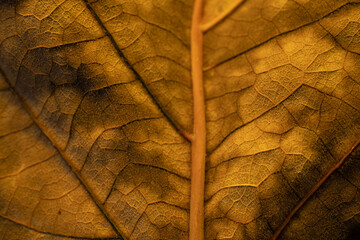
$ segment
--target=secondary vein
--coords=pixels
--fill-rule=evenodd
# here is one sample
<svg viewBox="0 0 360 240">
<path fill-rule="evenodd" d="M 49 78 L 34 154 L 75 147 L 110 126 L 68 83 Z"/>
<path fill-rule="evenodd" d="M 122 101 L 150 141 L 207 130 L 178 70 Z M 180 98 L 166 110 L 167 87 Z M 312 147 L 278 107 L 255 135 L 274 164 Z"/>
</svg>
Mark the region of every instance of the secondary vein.
<svg viewBox="0 0 360 240">
<path fill-rule="evenodd" d="M 118 54 L 124 62 L 127 67 L 133 72 L 136 77 L 141 83 L 156 105 L 166 118 L 169 122 L 177 131 L 182 137 L 188 141 L 192 141 L 189 137 L 191 134 L 186 131 L 176 120 L 167 113 L 157 97 L 153 94 L 148 85 L 137 70 L 136 70 L 125 55 L 116 42 L 116 41 L 112 34 L 101 20 L 100 18 L 93 8 L 91 4 L 88 0 L 82 0 L 85 2 L 88 9 L 109 38 L 111 42 L 116 50 Z"/>
<path fill-rule="evenodd" d="M 338 168 L 340 168 L 346 159 L 360 143 L 360 138 L 344 156 L 333 168 L 331 168 L 327 174 L 309 191 L 305 197 L 301 199 L 301 200 L 290 213 L 279 228 L 277 230 L 274 234 L 271 240 L 275 240 L 277 239 L 293 217 L 299 210 L 307 201 L 310 197 L 314 195 L 314 194 L 328 179 Z"/>
<path fill-rule="evenodd" d="M 120 239 L 125 239 L 125 238 L 104 206 L 96 197 L 94 193 L 86 182 L 81 175 L 81 174 L 71 162 L 60 146 L 59 146 L 51 135 L 46 129 L 44 125 L 38 120 L 36 114 L 32 110 L 23 97 L 16 91 L 15 86 L 12 86 L 11 83 L 0 67 L 0 74 L 3 75 L 6 82 L 9 86 L 10 91 L 18 98 L 21 103 L 23 107 L 29 115 L 34 123 L 44 135 L 52 144 L 66 164 L 67 164 L 74 174 L 80 183 L 85 189 L 100 211 L 104 216 L 111 226 Z"/>
</svg>

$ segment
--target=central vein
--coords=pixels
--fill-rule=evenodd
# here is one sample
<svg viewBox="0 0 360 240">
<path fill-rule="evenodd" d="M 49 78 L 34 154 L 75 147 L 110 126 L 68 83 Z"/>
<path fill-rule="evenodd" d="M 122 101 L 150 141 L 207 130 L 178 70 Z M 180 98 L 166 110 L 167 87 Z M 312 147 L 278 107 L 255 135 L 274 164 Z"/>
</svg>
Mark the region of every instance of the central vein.
<svg viewBox="0 0 360 240">
<path fill-rule="evenodd" d="M 190 227 L 189 240 L 204 240 L 204 196 L 205 174 L 206 137 L 205 118 L 205 108 L 203 82 L 202 67 L 202 43 L 203 33 L 200 26 L 202 15 L 203 0 L 195 0 L 191 28 L 191 67 L 193 96 L 193 108 L 194 112 L 193 116 L 194 120 L 193 125 L 192 151 L 191 184 L 190 215 Z"/>
</svg>

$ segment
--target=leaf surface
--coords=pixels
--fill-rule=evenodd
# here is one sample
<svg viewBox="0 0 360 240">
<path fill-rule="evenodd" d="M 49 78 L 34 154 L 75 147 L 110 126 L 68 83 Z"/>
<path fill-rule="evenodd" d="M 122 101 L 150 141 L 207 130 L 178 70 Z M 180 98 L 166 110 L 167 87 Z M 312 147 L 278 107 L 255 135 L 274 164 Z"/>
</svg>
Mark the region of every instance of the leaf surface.
<svg viewBox="0 0 360 240">
<path fill-rule="evenodd" d="M 189 231 L 191 164 L 191 147 L 194 124 L 191 67 L 191 26 L 193 1 L 59 0 L 50 1 L 24 0 L 0 2 L 0 236 L 4 239 L 122 239 L 188 239 Z M 359 228 L 360 197 L 359 151 L 360 129 L 360 37 L 360 6 L 358 1 L 281 0 L 227 1 L 205 1 L 201 26 L 203 34 L 203 74 L 206 122 L 206 168 L 204 202 L 205 239 L 348 239 Z"/>
</svg>

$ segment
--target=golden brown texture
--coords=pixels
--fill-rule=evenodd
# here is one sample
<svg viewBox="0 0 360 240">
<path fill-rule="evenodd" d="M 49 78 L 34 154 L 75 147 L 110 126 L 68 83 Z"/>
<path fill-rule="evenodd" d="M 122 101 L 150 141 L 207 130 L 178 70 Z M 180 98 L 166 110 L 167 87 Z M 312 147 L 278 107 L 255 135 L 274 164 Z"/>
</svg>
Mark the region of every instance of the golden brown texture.
<svg viewBox="0 0 360 240">
<path fill-rule="evenodd" d="M 81 1 L 70 1 L 60 2 L 57 8 L 50 2 L 39 7 L 49 12 L 40 14 L 35 1 L 22 1 L 17 4 L 3 4 L 1 10 L 9 15 L 2 15 L 9 26 L 1 46 L 1 68 L 10 87 L 2 90 L 2 111 L 1 126 L 5 126 L 2 132 L 2 157 L 4 161 L 1 186 L 2 216 L 35 230 L 57 234 L 80 237 L 114 237 L 120 233 L 131 238 L 146 238 L 155 239 L 176 236 L 186 238 L 188 229 L 189 175 L 190 150 L 187 141 L 181 137 L 166 119 L 133 71 L 118 52 L 85 3 Z M 34 38 L 34 31 L 58 33 L 58 39 L 49 37 Z M 22 120 L 27 113 L 28 119 Z M 46 43 L 49 38 L 54 41 Z"/>
<path fill-rule="evenodd" d="M 190 47 L 190 27 L 193 1 L 84 0 L 6 0 L 0 2 L 0 239 L 69 239 L 73 238 L 136 239 L 187 239 L 189 232 L 191 161 L 191 135 L 193 127 L 193 106 Z M 205 94 L 207 151 L 205 191 L 205 239 L 270 239 L 292 211 L 340 160 L 345 158 L 344 163 L 318 187 L 291 218 L 278 239 L 348 239 L 360 225 L 360 174 L 358 142 L 360 138 L 360 5 L 358 1 L 318 0 L 234 0 L 220 1 L 205 1 L 202 25 L 204 34 L 203 53 L 203 78 Z"/>
</svg>

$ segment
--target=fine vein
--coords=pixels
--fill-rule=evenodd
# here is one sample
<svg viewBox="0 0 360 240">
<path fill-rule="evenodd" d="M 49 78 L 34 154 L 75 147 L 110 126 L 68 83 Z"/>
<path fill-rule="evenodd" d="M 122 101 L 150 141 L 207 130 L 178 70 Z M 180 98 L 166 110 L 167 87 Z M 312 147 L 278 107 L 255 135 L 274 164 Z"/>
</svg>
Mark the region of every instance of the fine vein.
<svg viewBox="0 0 360 240">
<path fill-rule="evenodd" d="M 204 195 L 205 173 L 206 136 L 205 121 L 205 108 L 203 82 L 202 69 L 202 43 L 203 33 L 200 26 L 202 17 L 203 0 L 195 0 L 191 28 L 191 67 L 193 96 L 193 112 L 194 110 L 193 118 L 193 135 L 191 147 L 192 154 L 191 179 L 190 215 L 190 225 L 189 240 L 204 240 Z"/>
<path fill-rule="evenodd" d="M 2 70 L 0 68 L 0 74 L 3 75 L 6 82 L 10 87 L 10 91 L 17 97 L 22 104 L 27 113 L 28 113 L 35 124 L 49 141 L 51 142 L 61 157 L 64 161 L 70 168 L 84 188 L 88 193 L 98 208 L 110 224 L 113 229 L 120 239 L 125 239 L 124 235 L 122 234 L 120 230 L 112 219 L 102 203 L 95 197 L 95 195 L 81 175 L 79 171 L 73 166 L 66 155 L 56 143 L 49 133 L 37 118 L 35 114 L 20 94 L 16 91 L 14 86 L 12 86 L 10 82 Z"/>
<path fill-rule="evenodd" d="M 186 130 L 182 128 L 182 126 L 166 112 L 164 108 L 156 96 L 150 91 L 149 87 L 145 82 L 145 80 L 141 77 L 140 73 L 136 70 L 126 57 L 116 42 L 114 38 L 95 11 L 88 0 L 83 0 L 86 4 L 88 9 L 109 38 L 112 43 L 118 54 L 123 60 L 126 66 L 134 73 L 136 77 L 141 83 L 156 105 L 163 114 L 174 128 L 178 131 L 178 133 L 188 141 L 191 141 L 191 134 L 186 132 Z"/>
<path fill-rule="evenodd" d="M 319 18 L 292 29 L 276 34 L 273 36 L 251 47 L 225 59 L 221 60 L 218 62 L 214 64 L 207 66 L 203 67 L 203 71 L 208 71 L 217 67 L 238 57 L 255 49 L 267 43 L 268 43 L 274 39 L 280 37 L 280 36 L 284 36 L 288 34 L 311 25 L 317 23 L 339 11 L 347 6 L 353 5 L 357 5 L 360 3 L 355 3 L 349 2 L 342 5 L 333 11 Z"/>
<path fill-rule="evenodd" d="M 23 224 L 24 223 L 18 222 L 18 221 L 7 216 L 0 215 L 0 220 L 1 218 L 3 219 L 14 224 L 18 225 L 19 227 L 23 227 L 30 230 L 40 234 L 48 235 L 53 237 L 57 237 L 71 239 L 80 239 L 84 240 L 84 238 L 82 237 L 71 236 L 69 235 L 57 234 L 40 230 L 34 228 Z M 101 240 L 116 240 L 114 239 L 120 240 L 117 238 L 109 237 L 111 238 L 101 238 Z M 99 238 L 92 238 L 86 237 L 87 240 L 99 240 Z M 12 229 L 8 228 L 9 232 L 11 232 Z M 4 232 L 1 233 L 6 233 L 6 228 Z"/>
<path fill-rule="evenodd" d="M 344 162 L 346 159 L 360 143 L 359 139 L 352 147 L 336 165 L 332 168 L 329 171 L 309 192 L 307 194 L 295 207 L 290 213 L 279 228 L 277 230 L 271 239 L 276 240 L 277 239 L 293 217 L 298 211 L 307 201 L 326 181 Z"/>
</svg>

